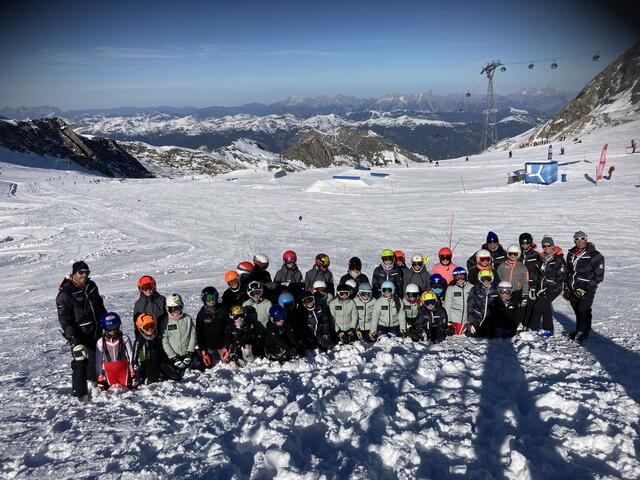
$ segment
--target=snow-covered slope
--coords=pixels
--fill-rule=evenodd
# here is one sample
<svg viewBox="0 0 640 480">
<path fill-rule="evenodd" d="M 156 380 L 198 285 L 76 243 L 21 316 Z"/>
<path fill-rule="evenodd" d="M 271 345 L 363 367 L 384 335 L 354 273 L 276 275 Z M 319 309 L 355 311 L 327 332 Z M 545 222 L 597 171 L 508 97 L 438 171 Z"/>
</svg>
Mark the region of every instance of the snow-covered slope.
<svg viewBox="0 0 640 480">
<path fill-rule="evenodd" d="M 640 343 L 637 286 L 640 282 L 640 265 L 634 247 L 640 226 L 638 155 L 626 154 L 625 147 L 640 127 L 637 117 L 633 122 L 583 136 L 581 145 L 565 141 L 567 165 L 560 168 L 570 181 L 546 187 L 506 183 L 506 174 L 523 166 L 524 161 L 545 159 L 547 146 L 515 150 L 511 160 L 501 151 L 417 167 L 388 169 L 390 176 L 382 179 L 345 168 L 315 169 L 294 173 L 274 182 L 268 172 L 250 171 L 206 178 L 150 179 L 95 182 L 95 176 L 1 164 L 0 188 L 17 185 L 15 196 L 2 195 L 0 234 L 2 361 L 0 365 L 0 475 L 4 478 L 403 478 L 640 478 Z M 70 396 L 70 354 L 58 331 L 54 300 L 59 283 L 75 259 L 86 259 L 109 308 L 122 314 L 129 334 L 138 276 L 155 275 L 161 293 L 183 293 L 188 313 L 196 314 L 201 289 L 209 283 L 222 290 L 224 272 L 257 252 L 269 255 L 274 273 L 283 250 L 296 249 L 303 271 L 310 267 L 317 251 L 331 255 L 333 274 L 342 274 L 352 254 L 362 257 L 367 275 L 377 265 L 382 247 L 432 255 L 448 243 L 450 215 L 454 214 L 454 261 L 461 263 L 482 243 L 488 230 L 497 231 L 504 246 L 516 241 L 519 233 L 530 230 L 537 242 L 548 233 L 566 250 L 576 229 L 585 230 L 606 258 L 607 272 L 594 303 L 594 333 L 581 347 L 560 335 L 574 328 L 574 315 L 562 298 L 555 301 L 556 336 L 545 340 L 526 334 L 511 340 L 474 340 L 456 336 L 437 346 L 398 339 L 339 347 L 327 354 L 309 352 L 305 358 L 282 365 L 262 360 L 238 372 L 220 366 L 204 374 L 188 373 L 183 382 L 159 384 L 120 394 L 93 393 L 90 404 L 77 404 Z M 603 143 L 609 143 L 608 163 L 617 166 L 612 179 L 595 186 L 583 176 L 593 176 Z M 364 176 L 358 183 L 330 179 L 338 172 Z"/>
</svg>

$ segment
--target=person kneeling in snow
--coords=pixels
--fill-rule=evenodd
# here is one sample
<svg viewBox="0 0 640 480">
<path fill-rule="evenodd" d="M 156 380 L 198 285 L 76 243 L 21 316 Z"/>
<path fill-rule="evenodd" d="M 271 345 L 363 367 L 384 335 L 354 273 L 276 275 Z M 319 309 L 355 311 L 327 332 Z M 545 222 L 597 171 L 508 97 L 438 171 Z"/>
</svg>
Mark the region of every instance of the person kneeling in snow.
<svg viewBox="0 0 640 480">
<path fill-rule="evenodd" d="M 477 275 L 479 283 L 474 286 L 470 293 L 468 300 L 468 327 L 466 333 L 469 336 L 485 336 L 489 334 L 489 328 L 488 320 L 499 297 L 497 290 L 493 283 L 494 279 L 493 271 L 489 269 L 483 269 Z"/>
<path fill-rule="evenodd" d="M 223 360 L 238 367 L 242 367 L 254 360 L 258 352 L 262 351 L 263 339 L 260 325 L 255 321 L 248 319 L 246 313 L 246 309 L 241 305 L 235 305 L 230 310 L 229 316 L 231 321 L 226 330 L 226 340 L 225 340 L 227 352 L 223 356 Z"/>
<path fill-rule="evenodd" d="M 419 313 L 418 317 L 414 323 L 412 329 L 409 333 L 410 338 L 414 341 L 430 341 L 435 344 L 443 341 L 446 337 L 447 319 L 447 313 L 434 292 L 428 291 L 422 294 L 420 298 L 422 302 L 419 309 Z"/>
<path fill-rule="evenodd" d="M 301 293 L 301 302 L 305 311 L 307 312 L 306 323 L 298 336 L 302 341 L 305 348 L 318 348 L 323 351 L 326 351 L 333 347 L 335 330 L 334 332 L 333 321 L 330 313 L 329 308 L 325 302 L 310 291 L 306 290 Z"/>
<path fill-rule="evenodd" d="M 356 332 L 356 328 L 358 321 L 358 314 L 355 302 L 350 298 L 351 289 L 345 284 L 340 284 L 337 288 L 337 296 L 329 304 L 330 311 L 335 323 L 336 333 L 340 344 L 348 344 L 357 339 Z"/>
<path fill-rule="evenodd" d="M 514 336 L 517 328 L 523 317 L 523 310 L 519 304 L 519 298 L 514 295 L 512 284 L 508 281 L 501 281 L 498 286 L 499 300 L 495 303 L 495 307 L 491 316 L 491 327 L 493 335 L 498 338 L 508 338 Z"/>
<path fill-rule="evenodd" d="M 168 317 L 161 326 L 163 348 L 173 365 L 182 377 L 187 368 L 199 368 L 201 364 L 194 355 L 196 343 L 196 329 L 192 318 L 190 315 L 183 313 L 183 301 L 179 294 L 174 293 L 168 296 L 166 301 L 167 305 Z"/>
<path fill-rule="evenodd" d="M 282 362 L 287 361 L 304 354 L 304 349 L 302 343 L 298 341 L 291 326 L 287 324 L 285 317 L 285 309 L 279 304 L 271 307 L 269 314 L 269 321 L 267 325 L 267 329 L 265 343 L 265 354 L 268 359 L 273 360 L 277 360 Z"/>
<path fill-rule="evenodd" d="M 96 343 L 96 367 L 98 387 L 103 391 L 113 386 L 133 388 L 137 386 L 136 375 L 132 364 L 133 352 L 129 337 L 121 332 L 121 320 L 118 314 L 113 312 L 104 313 L 100 320 L 104 332 L 101 338 Z"/>
<path fill-rule="evenodd" d="M 146 313 L 140 313 L 136 319 L 135 323 L 138 334 L 133 347 L 134 354 L 133 359 L 134 368 L 137 373 L 139 383 L 146 384 L 168 380 L 180 380 L 180 376 L 169 360 L 162 346 L 161 339 L 157 332 L 157 322 L 153 314 Z"/>
<path fill-rule="evenodd" d="M 382 296 L 375 301 L 372 315 L 374 324 L 377 325 L 377 337 L 379 338 L 383 336 L 390 337 L 398 336 L 405 333 L 406 329 L 406 324 L 404 311 L 402 308 L 402 303 L 400 299 L 394 296 L 395 284 L 391 281 L 386 281 L 382 283 L 380 288 Z"/>
</svg>

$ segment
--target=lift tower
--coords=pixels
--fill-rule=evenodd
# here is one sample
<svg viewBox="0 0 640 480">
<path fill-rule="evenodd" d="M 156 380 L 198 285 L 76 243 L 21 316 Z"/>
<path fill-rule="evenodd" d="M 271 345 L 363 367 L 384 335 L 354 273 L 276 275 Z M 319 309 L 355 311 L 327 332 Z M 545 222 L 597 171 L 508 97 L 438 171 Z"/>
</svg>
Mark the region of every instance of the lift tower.
<svg viewBox="0 0 640 480">
<path fill-rule="evenodd" d="M 482 133 L 481 146 L 481 150 L 483 150 L 497 142 L 497 135 L 496 112 L 493 88 L 493 77 L 496 69 L 503 65 L 498 59 L 489 63 L 481 70 L 480 74 L 486 74 L 488 81 L 488 87 L 486 101 L 485 116 L 485 122 Z"/>
</svg>

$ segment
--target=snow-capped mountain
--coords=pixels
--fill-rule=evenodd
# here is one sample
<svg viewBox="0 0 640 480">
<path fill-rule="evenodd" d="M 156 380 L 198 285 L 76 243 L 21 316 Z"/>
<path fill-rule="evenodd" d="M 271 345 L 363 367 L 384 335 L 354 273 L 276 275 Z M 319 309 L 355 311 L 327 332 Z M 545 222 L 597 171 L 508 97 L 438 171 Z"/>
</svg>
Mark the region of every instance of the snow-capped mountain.
<svg viewBox="0 0 640 480">
<path fill-rule="evenodd" d="M 124 150 L 113 140 L 97 137 L 84 137 L 77 135 L 61 118 L 42 118 L 44 119 L 26 121 L 0 120 L 0 146 L 10 151 L 58 158 L 72 161 L 87 170 L 97 172 L 110 177 L 123 177 L 142 178 L 149 177 L 150 173 L 131 155 Z"/>
<path fill-rule="evenodd" d="M 628 121 L 629 117 L 640 111 L 640 41 L 629 49 L 601 72 L 564 108 L 552 119 L 534 132 L 529 139 L 533 140 L 540 138 L 552 138 L 565 135 L 580 135 L 587 131 L 607 125 L 614 125 Z"/>
</svg>

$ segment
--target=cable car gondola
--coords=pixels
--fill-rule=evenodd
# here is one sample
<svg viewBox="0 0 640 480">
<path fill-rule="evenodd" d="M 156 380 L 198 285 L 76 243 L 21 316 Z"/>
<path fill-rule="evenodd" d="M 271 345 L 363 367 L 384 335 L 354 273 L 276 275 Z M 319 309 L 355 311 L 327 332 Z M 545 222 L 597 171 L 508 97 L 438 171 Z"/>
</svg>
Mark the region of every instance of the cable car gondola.
<svg viewBox="0 0 640 480">
<path fill-rule="evenodd" d="M 552 63 L 550 68 L 553 70 L 557 69 L 558 68 L 558 64 L 555 62 Z"/>
<path fill-rule="evenodd" d="M 528 69 L 534 69 L 534 65 L 535 64 L 531 63 L 528 65 Z"/>
<path fill-rule="evenodd" d="M 599 53 L 595 53 L 597 54 L 593 55 L 592 59 L 595 63 L 595 61 L 599 61 L 600 60 L 600 56 Z"/>
<path fill-rule="evenodd" d="M 507 70 L 506 66 L 502 66 L 500 70 L 502 71 L 500 72 L 505 72 Z"/>
<path fill-rule="evenodd" d="M 465 95 L 467 98 L 471 96 L 471 93 L 469 92 L 468 91 Z"/>
</svg>

